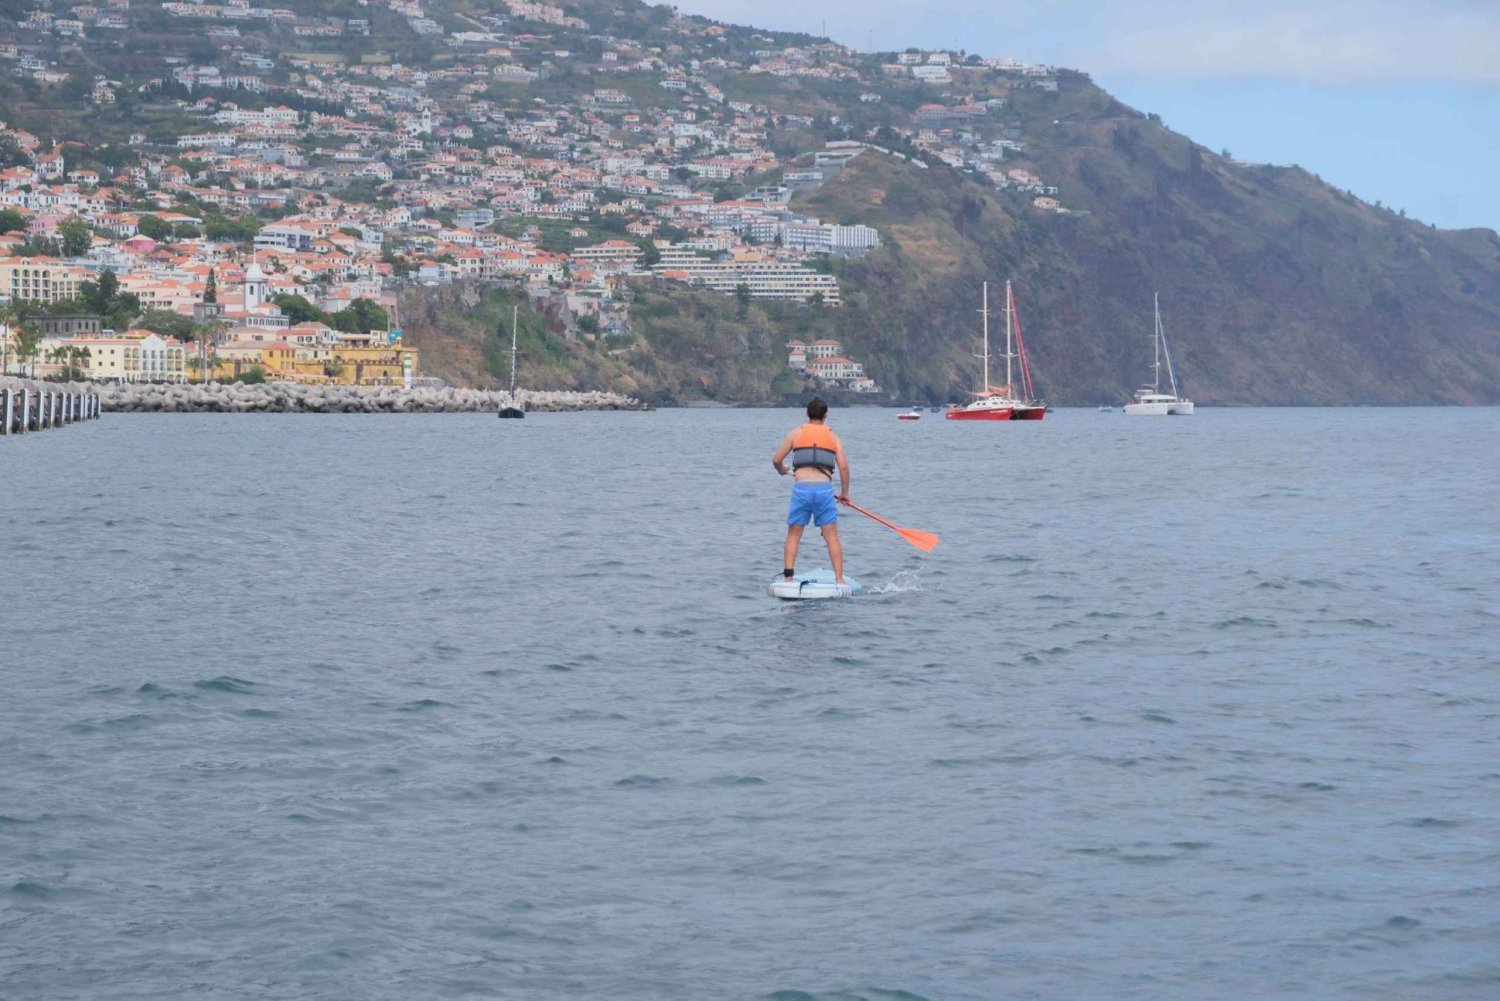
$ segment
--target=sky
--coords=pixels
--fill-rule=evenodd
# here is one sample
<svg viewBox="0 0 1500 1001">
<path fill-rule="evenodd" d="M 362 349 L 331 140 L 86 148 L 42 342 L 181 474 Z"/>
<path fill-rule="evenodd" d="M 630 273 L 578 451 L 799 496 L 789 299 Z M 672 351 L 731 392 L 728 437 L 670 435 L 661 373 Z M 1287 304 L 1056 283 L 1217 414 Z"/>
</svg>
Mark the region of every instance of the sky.
<svg viewBox="0 0 1500 1001">
<path fill-rule="evenodd" d="M 1160 115 L 1168 126 L 1208 147 L 1251 162 L 1301 165 L 1334 185 L 1444 228 L 1483 226 L 1500 230 L 1500 0 L 1046 0 L 933 0 L 929 3 L 876 0 L 676 0 L 681 10 L 730 22 L 822 34 L 859 49 L 946 48 L 1079 69 L 1127 105 Z"/>
</svg>

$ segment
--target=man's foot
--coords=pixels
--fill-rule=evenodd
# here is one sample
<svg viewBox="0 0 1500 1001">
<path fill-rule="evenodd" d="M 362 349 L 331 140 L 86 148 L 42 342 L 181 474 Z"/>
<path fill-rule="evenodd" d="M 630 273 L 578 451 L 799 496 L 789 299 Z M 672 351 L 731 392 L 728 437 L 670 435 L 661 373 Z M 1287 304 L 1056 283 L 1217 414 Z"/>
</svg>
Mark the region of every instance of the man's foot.
<svg viewBox="0 0 1500 1001">
<path fill-rule="evenodd" d="M 784 580 L 791 580 L 794 576 L 794 568 L 784 568 L 783 573 Z"/>
</svg>

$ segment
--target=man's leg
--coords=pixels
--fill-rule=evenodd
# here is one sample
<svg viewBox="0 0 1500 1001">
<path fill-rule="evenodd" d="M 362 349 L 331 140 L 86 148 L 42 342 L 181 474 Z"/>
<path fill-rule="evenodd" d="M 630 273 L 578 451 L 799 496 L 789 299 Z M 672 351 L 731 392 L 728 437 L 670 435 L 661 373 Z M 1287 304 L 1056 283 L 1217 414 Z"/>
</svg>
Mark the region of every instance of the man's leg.
<svg viewBox="0 0 1500 1001">
<path fill-rule="evenodd" d="M 820 528 L 828 549 L 830 559 L 837 583 L 844 584 L 843 567 L 843 556 L 841 542 L 839 537 L 836 523 L 831 523 Z"/>
<path fill-rule="evenodd" d="M 788 570 L 793 569 L 800 542 L 805 526 L 800 524 L 788 525 L 787 535 L 784 550 L 783 567 Z"/>
</svg>

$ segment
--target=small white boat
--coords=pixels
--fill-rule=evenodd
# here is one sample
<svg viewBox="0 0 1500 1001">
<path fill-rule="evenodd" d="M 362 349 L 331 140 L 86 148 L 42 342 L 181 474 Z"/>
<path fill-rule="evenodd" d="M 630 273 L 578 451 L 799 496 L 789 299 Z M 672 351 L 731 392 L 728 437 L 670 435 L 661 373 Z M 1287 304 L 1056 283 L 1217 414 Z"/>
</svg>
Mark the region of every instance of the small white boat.
<svg viewBox="0 0 1500 1001">
<path fill-rule="evenodd" d="M 1153 385 L 1136 390 L 1134 401 L 1123 408 L 1124 414 L 1142 416 L 1193 415 L 1194 404 L 1182 395 L 1175 374 L 1159 309 L 1159 294 L 1154 299 L 1154 329 L 1153 336 L 1155 355 L 1153 369 Z M 1160 382 L 1163 359 L 1165 361 L 1171 392 L 1163 392 Z"/>
<path fill-rule="evenodd" d="M 897 420 L 910 421 L 920 420 L 922 417 L 922 407 L 913 407 L 911 410 L 897 415 Z"/>
</svg>

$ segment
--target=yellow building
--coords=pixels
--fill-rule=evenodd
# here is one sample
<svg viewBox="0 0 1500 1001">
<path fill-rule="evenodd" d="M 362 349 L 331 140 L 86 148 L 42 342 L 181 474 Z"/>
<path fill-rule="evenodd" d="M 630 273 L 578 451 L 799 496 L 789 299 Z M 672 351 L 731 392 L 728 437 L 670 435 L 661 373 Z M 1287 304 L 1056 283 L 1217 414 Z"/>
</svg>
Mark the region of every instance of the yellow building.
<svg viewBox="0 0 1500 1001">
<path fill-rule="evenodd" d="M 343 385 L 403 385 L 407 374 L 416 375 L 418 350 L 399 345 L 377 346 L 352 346 L 339 344 L 327 349 L 314 349 L 315 358 L 309 359 L 309 363 L 316 367 L 316 371 L 328 377 L 331 382 Z"/>
<path fill-rule="evenodd" d="M 218 381 L 231 381 L 257 367 L 263 371 L 267 380 L 278 381 L 295 380 L 297 372 L 296 363 L 297 347 L 284 341 L 262 342 L 249 342 L 242 341 L 219 345 L 215 350 L 215 364 L 213 370 L 213 378 Z"/>
<path fill-rule="evenodd" d="M 321 384 L 377 386 L 402 386 L 407 375 L 417 373 L 418 350 L 397 345 L 379 346 L 354 346 L 337 344 L 330 347 L 291 344 L 287 342 L 241 342 L 218 345 L 212 379 L 229 382 L 259 365 L 268 380 Z"/>
</svg>

